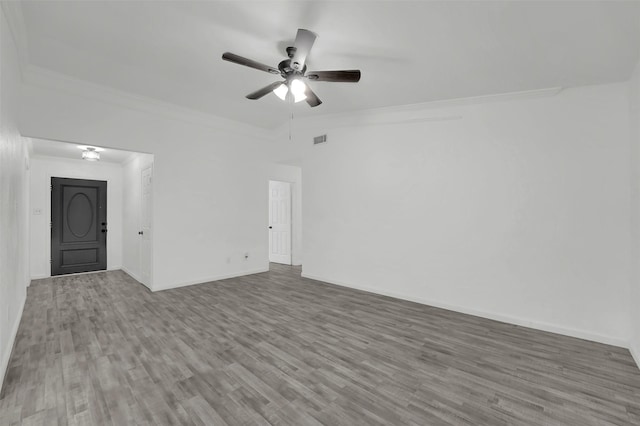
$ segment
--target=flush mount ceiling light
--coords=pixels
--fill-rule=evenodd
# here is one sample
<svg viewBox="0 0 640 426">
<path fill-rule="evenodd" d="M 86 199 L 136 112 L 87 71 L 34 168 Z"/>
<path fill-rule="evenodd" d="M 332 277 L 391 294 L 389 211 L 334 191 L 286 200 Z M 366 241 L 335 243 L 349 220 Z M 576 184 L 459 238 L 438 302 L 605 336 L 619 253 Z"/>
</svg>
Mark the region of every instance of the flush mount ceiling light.
<svg viewBox="0 0 640 426">
<path fill-rule="evenodd" d="M 88 148 L 82 152 L 82 157 L 84 160 L 93 161 L 99 161 L 100 159 L 100 153 L 98 152 L 93 148 Z"/>
<path fill-rule="evenodd" d="M 104 150 L 101 148 L 86 146 L 79 146 L 78 148 L 83 150 L 82 155 L 82 159 L 89 161 L 99 161 L 100 159 L 100 151 Z"/>
</svg>

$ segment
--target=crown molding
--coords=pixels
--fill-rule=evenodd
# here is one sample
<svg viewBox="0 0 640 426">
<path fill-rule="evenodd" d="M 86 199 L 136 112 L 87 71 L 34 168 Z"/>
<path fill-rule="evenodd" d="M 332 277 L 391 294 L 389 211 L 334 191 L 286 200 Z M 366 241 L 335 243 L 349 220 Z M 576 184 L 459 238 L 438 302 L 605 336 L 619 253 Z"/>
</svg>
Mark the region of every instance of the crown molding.
<svg viewBox="0 0 640 426">
<path fill-rule="evenodd" d="M 260 140 L 273 141 L 281 139 L 282 135 L 288 132 L 288 122 L 271 129 L 254 126 L 151 98 L 127 92 L 82 80 L 44 68 L 29 64 L 24 71 L 24 82 L 29 85 L 62 92 L 87 99 L 182 121 L 246 136 Z M 528 99 L 555 96 L 563 90 L 560 86 L 546 89 L 514 92 L 420 103 L 363 110 L 336 114 L 328 114 L 298 119 L 299 123 L 306 127 L 321 127 L 329 125 L 333 128 L 407 123 L 448 121 L 464 119 L 459 112 L 443 113 L 442 109 L 522 99 Z"/>
<path fill-rule="evenodd" d="M 35 153 L 30 157 L 32 161 L 33 160 L 61 162 L 67 162 L 71 164 L 78 164 L 84 162 L 83 164 L 88 163 L 80 157 L 76 158 L 71 158 L 52 155 L 46 155 Z M 127 158 L 121 162 L 105 161 L 101 160 L 100 161 L 92 162 L 92 164 L 99 165 L 99 167 L 122 168 L 125 163 L 129 160 L 127 156 Z M 79 153 L 82 151 L 78 151 Z"/>
<path fill-rule="evenodd" d="M 28 64 L 23 71 L 23 80 L 26 84 L 50 90 L 54 90 L 95 101 L 118 106 L 154 115 L 160 115 L 173 119 L 266 141 L 280 140 L 284 134 L 288 132 L 288 122 L 271 129 L 254 126 L 144 96 L 138 95 L 79 79 L 44 68 Z M 442 113 L 442 109 L 497 102 L 555 96 L 564 89 L 559 87 L 538 90 L 523 91 L 395 106 L 354 111 L 352 112 L 305 117 L 297 120 L 304 127 L 324 127 L 328 125 L 333 128 L 425 122 L 438 122 L 464 119 L 460 112 Z"/>
<path fill-rule="evenodd" d="M 53 90 L 107 104 L 114 105 L 154 115 L 160 115 L 172 119 L 177 120 L 262 140 L 273 141 L 275 136 L 271 130 L 224 118 L 152 98 L 134 94 L 72 77 L 55 71 L 33 65 L 28 65 L 25 70 L 23 79 L 25 84 L 46 89 Z"/>
<path fill-rule="evenodd" d="M 537 90 L 521 91 L 471 97 L 442 100 L 402 105 L 369 109 L 337 114 L 327 114 L 310 117 L 305 117 L 298 120 L 301 126 L 316 127 L 324 127 L 328 125 L 333 128 L 397 124 L 403 123 L 436 122 L 464 119 L 460 110 L 452 111 L 442 111 L 448 108 L 456 108 L 498 102 L 549 97 L 555 96 L 562 91 L 563 87 L 553 87 Z M 274 130 L 279 137 L 288 132 L 288 124 L 283 124 Z"/>
<path fill-rule="evenodd" d="M 7 22 L 11 34 L 17 49 L 21 78 L 24 79 L 24 74 L 29 62 L 28 45 L 28 41 L 26 27 L 22 11 L 22 2 L 18 0 L 14 1 L 1 1 L 0 6 Z"/>
<path fill-rule="evenodd" d="M 26 146 L 27 152 L 28 150 L 29 157 L 32 157 L 34 154 L 33 140 L 32 139 L 28 137 L 22 136 L 22 139 Z"/>
<path fill-rule="evenodd" d="M 173 119 L 262 140 L 273 141 L 275 133 L 271 130 L 232 120 L 147 97 L 133 94 L 75 78 L 30 64 L 27 31 L 22 10 L 22 0 L 0 1 L 0 6 L 4 15 L 17 50 L 19 62 L 20 77 L 23 83 L 47 89 L 53 89 L 103 103 L 115 105 L 151 114 L 164 116 Z"/>
<path fill-rule="evenodd" d="M 271 141 L 281 139 L 282 135 L 288 132 L 288 122 L 271 129 L 254 126 L 144 96 L 138 95 L 79 79 L 44 68 L 33 65 L 27 65 L 24 71 L 24 82 L 29 85 L 62 92 L 87 99 L 178 120 L 246 136 L 256 139 Z M 464 119 L 459 112 L 443 113 L 443 109 L 498 102 L 556 96 L 562 91 L 562 86 L 537 90 L 523 91 L 435 101 L 362 110 L 344 113 L 328 114 L 298 119 L 301 125 L 308 127 L 322 127 L 328 125 L 332 128 L 426 122 L 438 122 Z"/>
</svg>

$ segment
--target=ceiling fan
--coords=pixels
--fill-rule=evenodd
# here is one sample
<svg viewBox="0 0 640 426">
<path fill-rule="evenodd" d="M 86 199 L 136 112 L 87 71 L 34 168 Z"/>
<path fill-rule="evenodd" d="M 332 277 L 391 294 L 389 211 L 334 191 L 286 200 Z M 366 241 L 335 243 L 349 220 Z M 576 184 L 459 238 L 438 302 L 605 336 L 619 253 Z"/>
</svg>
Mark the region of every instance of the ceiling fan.
<svg viewBox="0 0 640 426">
<path fill-rule="evenodd" d="M 297 102 L 304 100 L 313 108 L 323 103 L 303 80 L 327 82 L 344 82 L 355 83 L 359 81 L 361 76 L 360 70 L 315 71 L 307 72 L 306 60 L 317 36 L 314 32 L 304 29 L 298 29 L 294 45 L 286 48 L 288 58 L 280 62 L 277 68 L 272 67 L 250 59 L 228 52 L 222 54 L 222 59 L 231 62 L 274 74 L 278 74 L 285 80 L 276 82 L 247 95 L 248 99 L 257 100 L 273 91 L 282 100 Z"/>
</svg>

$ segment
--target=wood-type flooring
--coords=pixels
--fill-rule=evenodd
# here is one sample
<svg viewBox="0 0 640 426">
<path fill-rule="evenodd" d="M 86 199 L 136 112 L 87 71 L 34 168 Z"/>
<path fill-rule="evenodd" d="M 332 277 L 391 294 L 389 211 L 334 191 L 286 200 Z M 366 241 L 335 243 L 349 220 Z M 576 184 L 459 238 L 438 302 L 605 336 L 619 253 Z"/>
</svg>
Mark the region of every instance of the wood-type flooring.
<svg viewBox="0 0 640 426">
<path fill-rule="evenodd" d="M 32 282 L 0 399 L 0 425 L 169 425 L 498 425 L 640 425 L 640 371 L 626 349 L 539 331 L 300 278 L 300 268 L 272 265 L 271 272 L 153 293 L 121 271 L 59 277 Z"/>
</svg>

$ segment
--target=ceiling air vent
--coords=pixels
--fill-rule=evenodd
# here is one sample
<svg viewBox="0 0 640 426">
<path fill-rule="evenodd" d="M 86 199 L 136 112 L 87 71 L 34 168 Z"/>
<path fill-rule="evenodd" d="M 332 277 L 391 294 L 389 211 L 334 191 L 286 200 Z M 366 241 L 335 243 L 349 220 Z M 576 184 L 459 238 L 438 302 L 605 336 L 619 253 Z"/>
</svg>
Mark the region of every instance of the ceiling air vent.
<svg viewBox="0 0 640 426">
<path fill-rule="evenodd" d="M 313 141 L 314 145 L 324 143 L 326 143 L 327 139 L 327 135 L 325 134 L 323 135 L 322 135 L 314 137 Z"/>
</svg>

